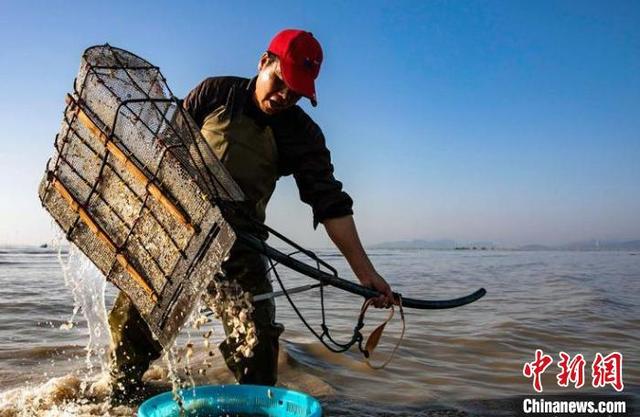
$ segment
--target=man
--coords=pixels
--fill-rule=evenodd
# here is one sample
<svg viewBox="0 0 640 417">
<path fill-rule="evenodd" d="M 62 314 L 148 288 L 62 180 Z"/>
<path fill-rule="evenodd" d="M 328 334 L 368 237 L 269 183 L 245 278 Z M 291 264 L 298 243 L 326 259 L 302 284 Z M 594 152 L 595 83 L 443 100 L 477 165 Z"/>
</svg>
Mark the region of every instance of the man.
<svg viewBox="0 0 640 417">
<path fill-rule="evenodd" d="M 321 130 L 296 103 L 304 96 L 316 107 L 315 80 L 318 76 L 323 56 L 320 45 L 310 32 L 288 29 L 277 34 L 259 60 L 257 76 L 252 80 L 236 77 L 209 77 L 188 94 L 182 104 L 195 120 L 207 142 L 245 194 L 241 216 L 230 213 L 226 218 L 236 229 L 256 233 L 253 223 L 265 221 L 265 210 L 279 176 L 293 175 L 298 186 L 301 199 L 312 206 L 314 227 L 322 223 L 331 239 L 343 254 L 361 283 L 382 293 L 373 303 L 378 307 L 386 307 L 394 302 L 390 287 L 374 268 L 362 247 L 352 215 L 352 200 L 342 189 L 342 184 L 333 177 L 333 169 Z M 113 340 L 113 360 L 116 391 L 125 391 L 135 387 L 152 360 L 160 356 L 160 347 L 152 338 L 148 329 L 126 297 L 120 295 L 109 317 Z M 284 328 L 275 322 L 275 305 L 272 299 L 254 303 L 251 319 L 255 325 L 257 342 L 251 357 L 239 359 L 234 353 L 238 347 L 231 337 L 221 344 L 220 349 L 228 366 L 240 383 L 275 385 L 277 377 L 278 339 Z M 232 248 L 229 258 L 222 266 L 224 279 L 237 282 L 244 291 L 257 294 L 272 292 L 264 257 L 238 243 Z M 227 335 L 233 330 L 226 323 L 232 318 L 222 315 Z M 266 236 L 258 231 L 258 237 L 266 240 Z"/>
</svg>

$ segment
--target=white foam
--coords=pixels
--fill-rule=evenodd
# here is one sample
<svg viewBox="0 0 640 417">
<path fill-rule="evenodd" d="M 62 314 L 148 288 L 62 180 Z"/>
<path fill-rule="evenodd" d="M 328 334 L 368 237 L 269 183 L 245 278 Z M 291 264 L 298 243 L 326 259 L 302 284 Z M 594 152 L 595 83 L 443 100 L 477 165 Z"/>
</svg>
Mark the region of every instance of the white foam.
<svg viewBox="0 0 640 417">
<path fill-rule="evenodd" d="M 77 313 L 81 311 L 87 323 L 87 334 L 89 339 L 85 348 L 86 352 L 85 363 L 88 373 L 93 373 L 96 362 L 103 373 L 108 367 L 104 348 L 109 344 L 110 338 L 105 301 L 106 280 L 101 272 L 73 243 L 69 248 L 69 252 L 66 261 L 62 256 L 61 250 L 63 246 L 59 245 L 58 257 L 63 273 L 65 284 L 71 291 L 74 301 L 74 306 L 72 314 L 65 324 L 61 325 L 61 329 L 68 330 L 73 327 Z M 63 241 L 59 234 L 58 240 Z"/>
</svg>

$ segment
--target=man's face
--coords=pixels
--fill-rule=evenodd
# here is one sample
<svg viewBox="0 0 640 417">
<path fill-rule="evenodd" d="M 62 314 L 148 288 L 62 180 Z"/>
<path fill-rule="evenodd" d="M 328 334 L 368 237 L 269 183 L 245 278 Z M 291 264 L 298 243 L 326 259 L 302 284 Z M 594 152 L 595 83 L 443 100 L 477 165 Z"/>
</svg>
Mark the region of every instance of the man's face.
<svg viewBox="0 0 640 417">
<path fill-rule="evenodd" d="M 269 62 L 268 54 L 264 53 L 261 58 L 258 67 L 259 72 L 257 77 L 254 96 L 254 101 L 261 111 L 271 116 L 295 105 L 302 95 L 293 92 L 288 88 L 283 80 L 280 70 L 280 63 L 276 57 L 275 61 Z"/>
</svg>

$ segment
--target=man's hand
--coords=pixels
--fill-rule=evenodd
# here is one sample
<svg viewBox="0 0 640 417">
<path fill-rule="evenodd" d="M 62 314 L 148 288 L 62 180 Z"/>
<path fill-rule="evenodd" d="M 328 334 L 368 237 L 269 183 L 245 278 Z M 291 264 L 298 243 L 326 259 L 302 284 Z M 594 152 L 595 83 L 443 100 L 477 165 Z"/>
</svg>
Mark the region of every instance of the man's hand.
<svg viewBox="0 0 640 417">
<path fill-rule="evenodd" d="M 395 301 L 389 284 L 376 271 L 368 257 L 359 239 L 353 216 L 349 215 L 343 217 L 328 219 L 323 222 L 329 236 L 347 260 L 353 271 L 360 281 L 363 286 L 373 289 L 382 294 L 373 300 L 373 305 L 379 308 L 391 306 Z"/>
<path fill-rule="evenodd" d="M 391 288 L 384 278 L 374 271 L 374 272 L 360 279 L 363 286 L 373 289 L 382 294 L 372 300 L 373 305 L 378 308 L 387 308 L 396 303 Z"/>
</svg>

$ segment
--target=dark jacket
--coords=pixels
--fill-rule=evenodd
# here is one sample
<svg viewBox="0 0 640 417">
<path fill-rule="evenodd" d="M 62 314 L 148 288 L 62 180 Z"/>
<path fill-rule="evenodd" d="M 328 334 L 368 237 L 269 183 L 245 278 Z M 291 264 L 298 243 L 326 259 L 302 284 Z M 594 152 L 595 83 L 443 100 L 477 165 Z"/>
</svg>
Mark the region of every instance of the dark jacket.
<svg viewBox="0 0 640 417">
<path fill-rule="evenodd" d="M 314 228 L 321 222 L 327 219 L 352 214 L 352 199 L 342 189 L 342 184 L 335 179 L 329 151 L 326 146 L 324 137 L 320 128 L 299 106 L 294 106 L 276 115 L 266 115 L 258 109 L 251 98 L 255 87 L 255 80 L 237 77 L 212 77 L 206 79 L 190 92 L 184 100 L 184 106 L 201 128 L 206 117 L 220 107 L 225 106 L 231 121 L 238 112 L 242 112 L 260 124 L 270 126 L 274 134 L 278 154 L 277 171 L 279 176 L 293 175 L 298 187 L 301 200 L 312 207 Z"/>
</svg>

